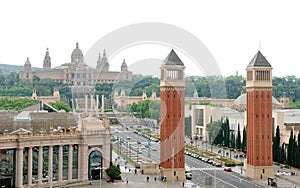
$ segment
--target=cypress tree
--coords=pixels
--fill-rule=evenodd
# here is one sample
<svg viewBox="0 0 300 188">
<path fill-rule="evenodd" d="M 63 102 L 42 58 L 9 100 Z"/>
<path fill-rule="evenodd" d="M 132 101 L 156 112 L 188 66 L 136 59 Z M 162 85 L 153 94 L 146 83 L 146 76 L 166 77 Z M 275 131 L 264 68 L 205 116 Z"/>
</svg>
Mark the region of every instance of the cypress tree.
<svg viewBox="0 0 300 188">
<path fill-rule="evenodd" d="M 292 165 L 293 157 L 293 147 L 294 149 L 293 142 L 294 144 L 293 137 L 293 130 L 291 130 L 290 135 L 289 142 L 287 150 L 287 164 Z"/>
<path fill-rule="evenodd" d="M 286 159 L 286 153 L 284 144 L 282 144 L 281 148 L 280 157 L 281 161 L 279 162 L 283 164 L 287 162 Z"/>
<path fill-rule="evenodd" d="M 246 127 L 244 127 L 243 132 L 243 136 L 242 147 L 242 151 L 245 152 L 246 152 Z"/>
<path fill-rule="evenodd" d="M 238 130 L 236 142 L 236 149 L 239 150 L 241 149 L 241 139 L 240 128 L 240 124 L 238 124 Z"/>
<path fill-rule="evenodd" d="M 277 155 L 280 153 L 280 130 L 278 125 L 276 129 L 276 134 L 274 138 L 273 139 L 273 161 L 279 162 L 281 161 L 280 156 L 281 155 Z"/>
<path fill-rule="evenodd" d="M 293 151 L 292 155 L 293 153 L 292 166 L 294 166 L 295 168 L 296 164 L 296 157 L 295 159 L 297 151 L 297 150 L 296 135 L 294 135 L 293 140 Z"/>
<path fill-rule="evenodd" d="M 226 147 L 229 147 L 230 135 L 230 133 L 229 120 L 227 117 L 224 123 L 224 143 Z"/>
<path fill-rule="evenodd" d="M 231 148 L 235 148 L 236 146 L 235 140 L 235 136 L 233 132 L 231 134 L 231 139 L 230 140 L 231 144 Z"/>
<path fill-rule="evenodd" d="M 298 160 L 296 161 L 297 165 L 297 166 L 295 167 L 300 168 L 300 130 L 298 134 L 297 145 L 297 151 L 296 151 L 298 158 L 297 156 Z"/>
</svg>

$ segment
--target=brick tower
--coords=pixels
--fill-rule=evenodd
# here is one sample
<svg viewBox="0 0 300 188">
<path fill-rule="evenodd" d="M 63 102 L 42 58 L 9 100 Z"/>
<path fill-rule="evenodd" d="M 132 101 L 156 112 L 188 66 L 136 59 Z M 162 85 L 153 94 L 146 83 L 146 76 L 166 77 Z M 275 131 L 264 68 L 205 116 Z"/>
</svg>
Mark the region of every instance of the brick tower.
<svg viewBox="0 0 300 188">
<path fill-rule="evenodd" d="M 161 105 L 160 110 L 161 125 L 160 130 L 160 137 L 161 141 L 160 146 L 160 163 L 161 175 L 166 176 L 168 181 L 176 180 L 180 181 L 185 179 L 185 156 L 184 151 L 185 147 L 184 142 L 184 106 L 185 90 L 184 71 L 185 67 L 180 59 L 173 49 L 172 50 L 164 61 L 161 67 L 160 96 Z"/>
<path fill-rule="evenodd" d="M 247 94 L 247 124 L 246 128 L 247 132 L 247 158 L 246 175 L 251 178 L 258 179 L 266 179 L 266 178 L 274 175 L 273 169 L 272 144 L 272 75 L 272 67 L 259 50 L 258 52 L 254 57 L 246 68 L 247 74 L 246 90 Z"/>
</svg>

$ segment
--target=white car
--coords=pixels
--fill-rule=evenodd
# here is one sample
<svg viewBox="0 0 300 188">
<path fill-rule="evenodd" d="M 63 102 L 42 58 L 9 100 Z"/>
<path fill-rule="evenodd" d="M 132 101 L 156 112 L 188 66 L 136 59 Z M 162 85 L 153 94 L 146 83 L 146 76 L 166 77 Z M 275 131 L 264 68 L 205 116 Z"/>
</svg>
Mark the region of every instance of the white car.
<svg viewBox="0 0 300 188">
<path fill-rule="evenodd" d="M 192 178 L 192 173 L 191 172 L 187 172 L 186 174 L 185 172 L 186 178 L 187 180 L 191 180 Z"/>
</svg>

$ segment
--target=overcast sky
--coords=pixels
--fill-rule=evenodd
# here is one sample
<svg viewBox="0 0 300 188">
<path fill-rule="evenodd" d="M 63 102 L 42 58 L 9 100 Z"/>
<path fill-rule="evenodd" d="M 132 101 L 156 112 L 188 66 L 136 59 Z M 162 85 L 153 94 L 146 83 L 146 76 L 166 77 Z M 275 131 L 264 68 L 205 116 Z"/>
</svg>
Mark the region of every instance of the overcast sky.
<svg viewBox="0 0 300 188">
<path fill-rule="evenodd" d="M 296 1 L 255 1 L 190 1 L 159 0 L 145 1 L 136 0 L 120 1 L 61 1 L 57 0 L 45 1 L 12 1 L 0 1 L 0 63 L 6 64 L 23 65 L 29 56 L 33 67 L 42 67 L 43 59 L 47 48 L 49 48 L 52 61 L 52 67 L 70 62 L 70 56 L 77 41 L 84 55 L 95 42 L 105 35 L 117 29 L 127 25 L 145 22 L 158 22 L 171 24 L 184 29 L 194 35 L 204 43 L 215 58 L 223 75 L 227 76 L 238 72 L 244 76 L 247 65 L 259 49 L 261 40 L 261 50 L 273 67 L 273 75 L 278 76 L 295 75 L 300 78 L 300 72 L 298 68 L 300 63 L 299 49 L 300 39 L 300 4 Z M 148 47 L 151 51 L 151 56 L 146 52 L 147 45 L 125 50 L 111 60 L 112 68 L 118 70 L 124 58 L 129 65 L 139 59 L 154 58 L 164 59 L 168 54 L 170 49 L 158 45 Z M 185 57 L 180 57 L 185 60 Z"/>
</svg>

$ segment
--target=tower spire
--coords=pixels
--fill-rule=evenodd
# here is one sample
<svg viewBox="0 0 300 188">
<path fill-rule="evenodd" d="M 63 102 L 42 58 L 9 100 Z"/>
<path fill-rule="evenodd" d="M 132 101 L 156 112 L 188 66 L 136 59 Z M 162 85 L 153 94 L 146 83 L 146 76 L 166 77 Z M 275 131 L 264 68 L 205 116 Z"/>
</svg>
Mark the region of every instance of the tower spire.
<svg viewBox="0 0 300 188">
<path fill-rule="evenodd" d="M 49 55 L 49 50 L 50 49 L 46 48 L 46 54 L 44 58 L 43 67 L 43 69 L 47 69 L 47 70 L 51 69 L 51 59 Z"/>
<path fill-rule="evenodd" d="M 102 64 L 101 63 L 101 54 L 100 52 L 98 58 L 97 63 L 97 67 L 95 68 L 100 69 Z"/>
</svg>

